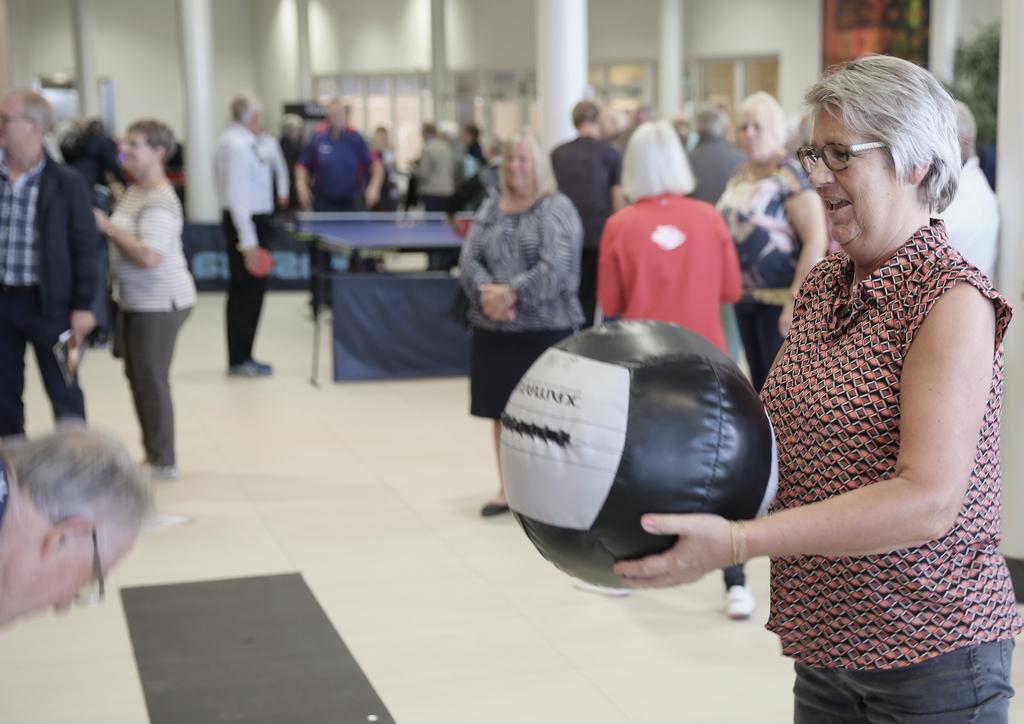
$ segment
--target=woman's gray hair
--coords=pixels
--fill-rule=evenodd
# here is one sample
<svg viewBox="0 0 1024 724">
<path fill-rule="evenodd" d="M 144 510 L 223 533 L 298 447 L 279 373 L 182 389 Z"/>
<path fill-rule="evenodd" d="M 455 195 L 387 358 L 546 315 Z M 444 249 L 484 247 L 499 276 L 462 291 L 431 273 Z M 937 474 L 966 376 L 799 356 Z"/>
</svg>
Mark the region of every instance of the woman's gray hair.
<svg viewBox="0 0 1024 724">
<path fill-rule="evenodd" d="M 523 131 L 516 135 L 503 146 L 502 159 L 513 151 L 517 145 L 523 144 L 533 161 L 535 180 L 535 187 L 536 199 L 558 192 L 557 184 L 549 154 L 545 153 L 538 139 L 531 132 Z M 508 194 L 509 190 L 505 170 L 506 166 L 503 161 L 500 176 L 500 183 L 503 194 Z"/>
<path fill-rule="evenodd" d="M 667 194 L 687 195 L 694 190 L 696 183 L 678 135 L 667 121 L 645 122 L 635 130 L 628 143 L 623 160 L 622 181 L 622 193 L 632 201 Z"/>
<path fill-rule="evenodd" d="M 104 538 L 122 541 L 134 539 L 152 507 L 152 493 L 124 446 L 111 435 L 80 426 L 66 426 L 47 436 L 4 444 L 3 454 L 14 474 L 16 487 L 28 494 L 38 510 L 55 523 L 73 517 L 81 517 L 93 522 Z"/>
<path fill-rule="evenodd" d="M 141 119 L 132 123 L 126 130 L 126 135 L 133 134 L 138 134 L 143 137 L 147 145 L 154 149 L 163 149 L 164 155 L 162 160 L 165 166 L 177 150 L 178 146 L 173 131 L 164 123 L 155 119 Z"/>
<path fill-rule="evenodd" d="M 908 61 L 884 55 L 870 55 L 830 69 L 806 94 L 805 100 L 815 114 L 825 111 L 866 141 L 885 142 L 893 162 L 898 183 L 907 183 L 915 168 L 929 167 L 918 188 L 921 204 L 938 213 L 946 208 L 956 193 L 961 167 L 954 100 L 931 73 Z"/>
</svg>

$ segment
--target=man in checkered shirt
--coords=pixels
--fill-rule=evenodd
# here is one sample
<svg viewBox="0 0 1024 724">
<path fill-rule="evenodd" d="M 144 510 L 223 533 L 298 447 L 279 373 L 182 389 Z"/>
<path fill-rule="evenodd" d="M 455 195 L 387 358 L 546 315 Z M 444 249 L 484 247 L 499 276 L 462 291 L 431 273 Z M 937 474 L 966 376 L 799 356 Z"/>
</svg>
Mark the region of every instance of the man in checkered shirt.
<svg viewBox="0 0 1024 724">
<path fill-rule="evenodd" d="M 15 91 L 0 99 L 0 438 L 24 433 L 24 411 L 23 402 L 25 347 L 32 346 L 56 420 L 85 419 L 84 398 L 76 379 L 65 381 L 53 349 L 61 333 L 70 328 L 74 345 L 81 347 L 96 323 L 91 307 L 97 282 L 96 257 L 99 241 L 86 185 L 75 172 L 54 161 L 43 151 L 43 136 L 52 124 L 52 110 L 45 99 L 31 91 Z"/>
</svg>

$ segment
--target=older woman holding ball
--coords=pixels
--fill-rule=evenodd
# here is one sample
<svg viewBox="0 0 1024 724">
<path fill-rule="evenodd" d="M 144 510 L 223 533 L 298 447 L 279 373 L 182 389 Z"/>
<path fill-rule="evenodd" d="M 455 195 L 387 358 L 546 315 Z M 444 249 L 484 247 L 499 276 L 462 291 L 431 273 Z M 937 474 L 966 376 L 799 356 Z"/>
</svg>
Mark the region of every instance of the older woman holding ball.
<svg viewBox="0 0 1024 724">
<path fill-rule="evenodd" d="M 722 566 L 762 556 L 771 557 L 771 611 L 767 626 L 781 638 L 783 653 L 796 661 L 795 722 L 1007 722 L 1013 638 L 1023 630 L 1006 564 L 999 551 L 1001 474 L 999 454 L 1003 383 L 1003 337 L 1011 316 L 1010 306 L 983 275 L 948 244 L 943 223 L 931 217 L 950 203 L 958 184 L 960 160 L 953 100 L 931 74 L 910 62 L 884 56 L 868 56 L 828 72 L 805 96 L 815 116 L 812 143 L 797 154 L 828 211 L 833 237 L 843 249 L 814 267 L 799 290 L 790 333 L 761 391 L 778 443 L 779 493 L 769 516 L 755 521 L 732 522 L 711 515 L 643 516 L 647 531 L 679 535 L 676 545 L 663 555 L 617 564 L 617 572 L 637 587 L 665 586 L 692 581 Z"/>
</svg>

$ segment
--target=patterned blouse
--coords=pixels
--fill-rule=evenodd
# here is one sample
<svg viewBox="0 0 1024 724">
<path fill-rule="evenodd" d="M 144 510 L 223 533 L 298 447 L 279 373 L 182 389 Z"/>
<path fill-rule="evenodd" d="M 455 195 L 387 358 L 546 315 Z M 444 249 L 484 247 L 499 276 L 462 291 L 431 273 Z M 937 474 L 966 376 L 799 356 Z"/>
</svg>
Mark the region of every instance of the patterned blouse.
<svg viewBox="0 0 1024 724">
<path fill-rule="evenodd" d="M 822 668 L 885 669 L 914 664 L 962 647 L 1011 638 L 1023 630 L 1005 561 L 999 550 L 1001 477 L 999 442 L 1003 387 L 1003 338 L 1012 310 L 982 274 L 947 244 L 944 226 L 936 220 L 919 230 L 877 271 L 850 291 L 854 264 L 845 253 L 837 253 L 817 265 L 806 278 L 795 306 L 794 322 L 784 354 L 768 378 L 762 396 L 776 431 L 779 456 L 779 487 L 775 511 L 814 503 L 894 476 L 900 445 L 900 383 L 904 360 L 927 314 L 944 293 L 959 283 L 969 283 L 992 301 L 996 315 L 996 346 L 990 393 L 970 482 L 963 505 L 952 529 L 936 541 L 886 554 L 853 557 L 791 556 L 774 558 L 771 563 L 772 595 L 768 629 L 780 636 L 784 654 L 810 666 Z"/>
<path fill-rule="evenodd" d="M 577 295 L 579 283 L 583 230 L 579 215 L 569 199 L 560 192 L 543 197 L 525 212 L 512 214 L 502 211 L 497 194 L 488 199 L 475 216 L 460 256 L 461 281 L 470 303 L 469 319 L 473 327 L 491 331 L 512 332 L 575 329 L 583 323 L 583 314 Z M 512 322 L 498 322 L 484 316 L 480 308 L 478 287 L 486 283 L 507 283 L 515 290 L 518 300 L 517 316 Z"/>
<path fill-rule="evenodd" d="M 775 172 L 763 179 L 750 179 L 743 165 L 730 180 L 717 205 L 735 242 L 742 271 L 743 287 L 743 302 L 757 302 L 780 306 L 790 299 L 790 290 L 802 246 L 801 241 L 787 218 L 784 205 L 790 197 L 810 189 L 806 174 L 795 159 L 784 160 Z"/>
</svg>

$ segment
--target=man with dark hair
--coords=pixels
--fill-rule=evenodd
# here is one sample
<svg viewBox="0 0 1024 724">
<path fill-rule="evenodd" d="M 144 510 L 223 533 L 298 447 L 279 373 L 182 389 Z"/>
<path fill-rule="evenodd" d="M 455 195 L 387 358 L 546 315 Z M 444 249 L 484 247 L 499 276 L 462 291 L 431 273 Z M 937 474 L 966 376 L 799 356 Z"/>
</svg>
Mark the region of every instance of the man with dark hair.
<svg viewBox="0 0 1024 724">
<path fill-rule="evenodd" d="M 595 102 L 584 100 L 574 106 L 572 116 L 578 135 L 575 139 L 559 146 L 552 151 L 551 158 L 559 190 L 572 201 L 583 222 L 584 234 L 579 291 L 579 297 L 585 316 L 585 327 L 593 326 L 596 304 L 597 266 L 601 235 L 607 218 L 625 205 L 620 189 L 621 155 L 610 145 L 602 140 L 599 122 L 600 108 Z"/>
<path fill-rule="evenodd" d="M 44 150 L 43 139 L 52 122 L 52 111 L 46 99 L 30 91 L 14 91 L 0 100 L 0 438 L 24 433 L 24 358 L 26 346 L 31 343 L 56 420 L 85 418 L 84 398 L 74 373 L 64 377 L 53 348 L 65 330 L 71 330 L 70 347 L 81 350 L 96 321 L 92 308 L 97 282 L 97 231 L 88 192 L 79 174 L 55 162 Z"/>
</svg>

